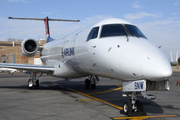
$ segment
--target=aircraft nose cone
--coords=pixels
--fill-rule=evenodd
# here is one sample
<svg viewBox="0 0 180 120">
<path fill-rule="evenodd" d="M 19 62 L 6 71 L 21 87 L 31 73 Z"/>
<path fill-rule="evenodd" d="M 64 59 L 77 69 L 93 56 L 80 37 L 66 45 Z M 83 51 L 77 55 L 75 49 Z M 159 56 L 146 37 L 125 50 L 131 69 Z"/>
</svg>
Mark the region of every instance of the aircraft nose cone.
<svg viewBox="0 0 180 120">
<path fill-rule="evenodd" d="M 144 77 L 150 79 L 150 80 L 154 80 L 166 78 L 171 76 L 172 74 L 172 69 L 170 64 L 166 57 L 163 57 L 159 56 L 157 57 L 147 57 L 147 59 L 144 64 L 142 68 L 142 72 Z"/>
</svg>

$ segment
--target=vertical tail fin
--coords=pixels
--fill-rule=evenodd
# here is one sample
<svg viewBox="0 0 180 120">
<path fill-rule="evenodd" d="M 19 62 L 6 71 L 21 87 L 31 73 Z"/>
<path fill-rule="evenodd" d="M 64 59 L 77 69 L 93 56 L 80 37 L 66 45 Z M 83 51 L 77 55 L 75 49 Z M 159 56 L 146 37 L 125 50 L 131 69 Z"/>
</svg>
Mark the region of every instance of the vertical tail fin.
<svg viewBox="0 0 180 120">
<path fill-rule="evenodd" d="M 177 49 L 176 60 L 177 62 L 178 60 L 178 51 Z"/>
<path fill-rule="evenodd" d="M 47 16 L 45 19 L 44 17 L 44 22 L 46 29 L 46 43 L 53 41 L 54 39 L 50 37 L 49 24 L 49 18 Z"/>
<path fill-rule="evenodd" d="M 173 61 L 172 52 L 170 50 L 171 61 Z"/>
<path fill-rule="evenodd" d="M 177 51 L 175 61 L 173 61 L 173 59 L 172 52 L 170 50 L 171 61 L 169 62 L 174 63 L 178 63 L 178 49 Z"/>
<path fill-rule="evenodd" d="M 50 35 L 49 28 L 49 20 L 47 16 L 45 19 L 44 17 L 44 22 L 46 29 L 46 35 Z"/>
</svg>

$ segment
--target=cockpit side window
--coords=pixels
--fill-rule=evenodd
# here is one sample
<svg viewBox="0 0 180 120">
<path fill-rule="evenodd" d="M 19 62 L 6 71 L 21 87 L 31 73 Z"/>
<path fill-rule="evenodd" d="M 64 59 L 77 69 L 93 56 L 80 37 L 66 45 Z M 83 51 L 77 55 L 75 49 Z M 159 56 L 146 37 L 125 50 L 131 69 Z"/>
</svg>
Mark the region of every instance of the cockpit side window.
<svg viewBox="0 0 180 120">
<path fill-rule="evenodd" d="M 88 42 L 90 39 L 94 39 L 97 38 L 99 29 L 99 27 L 95 27 L 94 29 L 93 27 L 89 34 L 87 40 Z"/>
<path fill-rule="evenodd" d="M 147 39 L 146 37 L 136 26 L 130 25 L 125 24 L 124 26 L 128 29 L 129 33 L 133 36 L 146 38 Z"/>
<path fill-rule="evenodd" d="M 104 37 L 119 36 L 127 36 L 127 34 L 123 26 L 124 25 L 118 24 L 111 24 L 107 25 L 104 25 L 103 24 L 101 33 L 100 37 Z"/>
</svg>

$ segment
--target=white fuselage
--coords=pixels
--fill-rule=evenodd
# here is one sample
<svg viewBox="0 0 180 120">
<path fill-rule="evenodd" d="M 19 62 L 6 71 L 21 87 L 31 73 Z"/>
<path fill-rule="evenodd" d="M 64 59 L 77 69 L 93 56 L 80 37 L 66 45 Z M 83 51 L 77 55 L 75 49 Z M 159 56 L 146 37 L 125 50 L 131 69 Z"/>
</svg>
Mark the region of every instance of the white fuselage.
<svg viewBox="0 0 180 120">
<path fill-rule="evenodd" d="M 171 76 L 172 70 L 169 62 L 165 55 L 159 50 L 160 49 L 147 39 L 142 37 L 134 36 L 130 35 L 124 36 L 119 36 L 101 37 L 102 26 L 112 24 L 124 24 L 133 25 L 129 23 L 120 19 L 107 19 L 96 24 L 68 35 L 62 39 L 58 39 L 52 42 L 47 43 L 41 53 L 41 57 L 42 61 L 45 65 L 53 66 L 55 67 L 54 76 L 66 78 L 83 77 L 83 76 L 94 75 L 123 80 L 138 80 L 142 79 L 155 80 L 162 80 L 167 78 Z M 90 33 L 91 29 L 99 26 L 98 32 L 99 30 L 97 37 L 93 39 L 87 40 L 87 38 Z"/>
<path fill-rule="evenodd" d="M 4 68 L 0 68 L 0 71 L 4 72 L 7 71 L 11 73 L 13 73 L 17 71 L 16 69 Z"/>
</svg>

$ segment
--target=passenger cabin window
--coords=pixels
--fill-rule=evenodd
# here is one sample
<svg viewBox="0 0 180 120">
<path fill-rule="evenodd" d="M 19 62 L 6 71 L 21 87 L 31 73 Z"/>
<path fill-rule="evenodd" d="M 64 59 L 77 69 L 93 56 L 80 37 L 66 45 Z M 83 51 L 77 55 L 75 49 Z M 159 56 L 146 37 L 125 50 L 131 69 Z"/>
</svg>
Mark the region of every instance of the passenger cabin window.
<svg viewBox="0 0 180 120">
<path fill-rule="evenodd" d="M 97 38 L 99 29 L 99 27 L 96 27 L 92 29 L 89 34 L 87 40 L 88 42 L 90 39 L 94 39 Z"/>
<path fill-rule="evenodd" d="M 118 24 L 108 24 L 110 25 L 106 25 L 102 26 L 102 31 L 100 37 L 104 37 L 119 36 L 127 36 L 127 34 L 123 26 L 124 25 Z"/>
<path fill-rule="evenodd" d="M 146 37 L 136 26 L 130 25 L 125 24 L 124 26 L 128 29 L 129 33 L 133 36 L 146 38 L 147 39 Z"/>
</svg>

